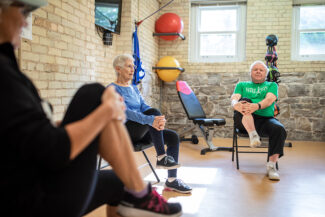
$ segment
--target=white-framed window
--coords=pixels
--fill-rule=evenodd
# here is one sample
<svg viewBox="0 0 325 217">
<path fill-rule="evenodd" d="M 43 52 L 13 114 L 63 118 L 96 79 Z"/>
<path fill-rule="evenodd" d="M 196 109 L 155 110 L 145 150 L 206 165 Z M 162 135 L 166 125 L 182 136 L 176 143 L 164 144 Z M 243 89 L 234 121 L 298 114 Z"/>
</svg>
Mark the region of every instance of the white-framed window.
<svg viewBox="0 0 325 217">
<path fill-rule="evenodd" d="M 315 5 L 313 6 L 294 6 L 293 9 L 292 35 L 292 60 L 305 61 L 310 61 L 325 60 L 325 5 Z"/>
<path fill-rule="evenodd" d="M 243 61 L 245 57 L 245 48 L 246 14 L 246 5 L 202 6 L 192 4 L 191 11 L 191 20 L 189 60 L 191 62 L 236 62 Z"/>
</svg>

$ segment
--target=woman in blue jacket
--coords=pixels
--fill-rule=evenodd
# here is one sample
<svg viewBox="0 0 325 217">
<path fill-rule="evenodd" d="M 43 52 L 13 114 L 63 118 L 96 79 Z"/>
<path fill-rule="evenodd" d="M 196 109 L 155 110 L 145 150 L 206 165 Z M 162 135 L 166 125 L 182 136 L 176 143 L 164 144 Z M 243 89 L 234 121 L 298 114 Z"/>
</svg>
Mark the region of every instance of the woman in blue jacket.
<svg viewBox="0 0 325 217">
<path fill-rule="evenodd" d="M 113 62 L 113 66 L 117 74 L 117 78 L 116 82 L 110 84 L 110 86 L 115 86 L 116 91 L 123 97 L 126 105 L 126 111 L 127 119 L 126 126 L 132 141 L 135 142 L 140 141 L 153 142 L 157 155 L 157 168 L 168 169 L 168 178 L 165 184 L 166 187 L 172 190 L 183 193 L 189 193 L 192 189 L 181 180 L 177 178 L 177 168 L 181 166 L 178 164 L 179 146 L 179 137 L 175 131 L 164 129 L 166 121 L 164 116 L 160 112 L 160 111 L 147 105 L 143 99 L 139 91 L 135 85 L 131 85 L 130 82 L 132 80 L 134 72 L 134 60 L 132 56 L 127 54 L 116 56 Z M 167 151 L 165 151 L 165 143 L 167 146 Z"/>
</svg>

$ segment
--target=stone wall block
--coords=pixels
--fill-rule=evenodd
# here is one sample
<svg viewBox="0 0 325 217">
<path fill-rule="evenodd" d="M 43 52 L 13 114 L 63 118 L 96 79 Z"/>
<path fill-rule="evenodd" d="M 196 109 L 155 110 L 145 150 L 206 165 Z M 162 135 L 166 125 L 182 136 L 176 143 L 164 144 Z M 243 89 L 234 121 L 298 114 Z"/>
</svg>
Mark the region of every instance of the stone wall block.
<svg viewBox="0 0 325 217">
<path fill-rule="evenodd" d="M 208 74 L 208 85 L 211 86 L 209 85 L 216 86 L 220 86 L 221 77 L 220 74 L 214 74 L 216 75 L 210 74 Z"/>
<path fill-rule="evenodd" d="M 239 78 L 238 77 L 236 78 L 224 78 L 221 82 L 221 84 L 227 84 L 225 85 L 233 84 L 237 84 L 239 82 Z"/>
<path fill-rule="evenodd" d="M 174 103 L 173 106 L 172 104 L 170 108 L 169 106 L 169 111 L 167 112 L 172 113 L 176 113 L 183 110 L 183 108 L 181 104 L 182 103 Z"/>
<path fill-rule="evenodd" d="M 325 132 L 324 131 L 322 132 L 314 132 L 312 136 L 312 140 L 319 141 L 325 141 Z"/>
<path fill-rule="evenodd" d="M 296 125 L 297 129 L 306 131 L 310 131 L 311 129 L 311 123 L 308 118 L 304 117 L 300 117 L 296 119 Z"/>
<path fill-rule="evenodd" d="M 231 110 L 223 107 L 220 107 L 219 109 L 215 111 L 216 115 L 214 116 L 218 116 L 224 118 L 224 117 L 228 117 L 233 115 L 233 112 L 231 108 Z"/>
<path fill-rule="evenodd" d="M 187 123 L 187 118 L 185 117 L 181 117 L 179 114 L 178 118 L 174 117 L 175 118 L 169 118 L 167 119 L 168 123 L 173 124 L 173 123 L 176 124 L 181 124 L 186 125 Z"/>
<path fill-rule="evenodd" d="M 290 107 L 287 105 L 278 104 L 278 105 L 280 109 L 280 113 L 278 117 L 279 118 L 283 119 L 286 118 L 290 118 Z"/>
<path fill-rule="evenodd" d="M 305 73 L 306 72 L 300 72 L 302 71 L 298 72 L 294 72 L 290 71 L 292 72 L 281 73 L 281 77 L 285 78 L 286 81 L 288 79 L 286 78 L 293 77 L 303 77 Z M 279 67 L 280 69 L 280 66 Z"/>
<path fill-rule="evenodd" d="M 315 110 L 313 111 L 301 109 L 291 109 L 292 113 L 293 116 L 296 117 L 314 117 L 321 118 L 323 114 L 324 113 L 320 110 Z"/>
<path fill-rule="evenodd" d="M 285 104 L 286 103 L 290 105 L 297 103 L 301 102 L 300 101 L 299 98 L 283 98 L 285 99 L 279 98 L 278 102 L 282 103 L 280 104 L 284 103 Z"/>
<path fill-rule="evenodd" d="M 305 81 L 304 77 L 292 76 L 286 77 L 282 77 L 282 76 L 280 77 L 281 81 L 286 81 L 286 83 L 294 84 L 295 83 L 304 83 Z"/>
<path fill-rule="evenodd" d="M 226 94 L 225 89 L 225 88 L 217 86 L 210 86 L 208 87 L 203 87 L 199 88 L 200 94 L 202 94 L 202 93 L 206 95 L 213 95 L 217 94 L 218 95 L 222 95 Z"/>
<path fill-rule="evenodd" d="M 316 73 L 314 72 L 308 72 L 310 73 L 305 73 L 304 78 L 304 83 L 308 84 L 312 84 L 316 82 L 317 80 Z"/>
<path fill-rule="evenodd" d="M 293 134 L 290 134 L 290 137 L 287 136 L 287 138 L 293 138 L 296 140 L 306 140 L 306 138 L 309 138 L 310 141 L 312 138 L 312 134 L 310 132 L 306 131 L 305 131 L 296 130 L 291 133 Z"/>
<path fill-rule="evenodd" d="M 181 73 L 178 79 L 179 80 L 185 81 L 189 84 L 193 82 L 194 78 L 193 76 L 189 74 L 185 71 L 186 72 Z"/>
<path fill-rule="evenodd" d="M 208 102 L 204 104 L 201 104 L 205 113 L 208 117 L 211 117 L 214 111 L 215 111 L 214 107 L 215 109 L 215 104 L 211 102 Z"/>
<path fill-rule="evenodd" d="M 296 129 L 296 122 L 294 118 L 285 118 L 279 117 L 279 121 L 283 124 L 286 130 L 288 131 L 288 129 Z"/>
<path fill-rule="evenodd" d="M 208 97 L 206 96 L 197 95 L 197 98 L 200 103 L 203 108 L 204 106 L 208 101 Z"/>
<path fill-rule="evenodd" d="M 309 104 L 309 108 L 315 108 L 313 107 L 311 106 L 319 105 L 320 99 L 321 98 L 315 97 L 304 98 L 300 97 L 299 99 L 299 103 L 305 104 Z"/>
<path fill-rule="evenodd" d="M 324 106 L 325 104 L 325 98 L 321 98 L 323 99 L 320 99 L 319 104 L 320 102 L 320 105 Z"/>
<path fill-rule="evenodd" d="M 313 106 L 313 104 L 303 103 L 295 103 L 297 104 L 292 104 L 290 105 L 292 109 L 304 109 L 308 111 L 310 111 L 310 109 L 315 108 L 319 107 L 318 106 L 314 104 Z"/>
<path fill-rule="evenodd" d="M 179 96 L 178 95 L 174 95 L 170 94 L 171 95 L 167 95 L 167 96 L 163 98 L 166 100 L 171 103 L 173 103 L 179 101 Z"/>
<path fill-rule="evenodd" d="M 228 133 L 232 131 L 228 129 L 227 129 L 224 127 L 218 127 L 216 128 L 215 128 L 214 132 L 213 130 L 214 137 L 222 137 L 222 138 L 226 137 L 230 137 L 232 136 L 231 133 Z"/>
<path fill-rule="evenodd" d="M 205 74 L 205 75 L 198 76 L 200 77 L 195 81 L 194 82 L 196 83 L 193 83 L 201 87 L 209 85 L 208 84 L 208 75 Z"/>
<path fill-rule="evenodd" d="M 279 98 L 283 98 L 287 97 L 287 86 L 280 83 L 279 86 L 278 90 L 278 94 Z"/>
<path fill-rule="evenodd" d="M 325 85 L 323 84 L 314 84 L 312 90 L 312 96 L 317 97 L 325 97 Z"/>
<path fill-rule="evenodd" d="M 288 97 L 293 97 L 308 96 L 310 95 L 310 91 L 308 87 L 304 85 L 290 84 L 286 85 L 288 86 Z"/>
<path fill-rule="evenodd" d="M 166 91 L 163 93 L 168 95 L 172 94 L 170 95 L 175 95 L 177 92 L 176 88 L 176 84 L 175 83 L 171 83 L 167 84 L 165 82 L 164 86 Z"/>
<path fill-rule="evenodd" d="M 234 123 L 233 119 L 232 115 L 233 117 L 233 112 L 232 110 L 232 114 L 231 118 L 219 116 L 218 115 L 214 117 L 219 118 L 224 118 L 226 122 L 225 126 L 227 127 L 231 127 L 232 131 L 233 129 Z"/>
<path fill-rule="evenodd" d="M 227 97 L 228 98 L 218 100 L 216 103 L 220 106 L 227 108 L 230 108 L 231 106 L 230 96 L 229 98 Z"/>
<path fill-rule="evenodd" d="M 312 126 L 312 127 L 313 132 L 321 132 L 325 133 L 325 122 L 320 119 L 315 119 L 311 118 Z"/>
<path fill-rule="evenodd" d="M 320 82 L 325 82 L 325 73 L 323 72 L 316 72 L 317 81 Z"/>
</svg>

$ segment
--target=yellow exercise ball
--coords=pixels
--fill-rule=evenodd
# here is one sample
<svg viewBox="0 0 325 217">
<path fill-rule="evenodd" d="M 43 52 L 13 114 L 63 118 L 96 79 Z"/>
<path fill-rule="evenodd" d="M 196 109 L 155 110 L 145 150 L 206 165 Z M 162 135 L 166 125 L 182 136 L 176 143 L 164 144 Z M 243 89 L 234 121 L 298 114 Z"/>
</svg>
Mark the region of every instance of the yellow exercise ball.
<svg viewBox="0 0 325 217">
<path fill-rule="evenodd" d="M 170 82 L 177 79 L 180 73 L 180 70 L 174 69 L 157 69 L 157 72 L 160 79 L 166 82 Z M 164 56 L 166 57 L 162 57 L 157 64 L 157 67 L 179 67 L 180 69 L 180 65 L 178 61 L 174 57 L 170 56 Z"/>
</svg>

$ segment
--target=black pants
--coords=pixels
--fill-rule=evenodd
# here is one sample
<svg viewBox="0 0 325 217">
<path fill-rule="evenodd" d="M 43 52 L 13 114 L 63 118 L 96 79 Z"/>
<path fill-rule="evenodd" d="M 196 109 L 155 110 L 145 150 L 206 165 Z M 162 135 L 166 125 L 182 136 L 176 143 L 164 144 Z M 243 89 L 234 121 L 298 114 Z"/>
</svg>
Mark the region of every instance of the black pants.
<svg viewBox="0 0 325 217">
<path fill-rule="evenodd" d="M 166 129 L 162 131 L 159 131 L 149 125 L 143 125 L 139 123 L 132 121 L 127 121 L 126 124 L 132 142 L 136 142 L 140 141 L 147 142 L 153 142 L 156 150 L 157 156 L 165 154 L 165 150 L 164 145 L 167 144 L 167 154 L 173 157 L 176 162 L 178 162 L 179 148 L 179 136 L 175 131 Z M 152 107 L 143 113 L 147 115 L 152 115 L 159 116 L 161 115 L 160 111 Z M 177 169 L 168 170 L 168 177 L 177 177 Z"/>
<path fill-rule="evenodd" d="M 272 117 L 265 117 L 253 114 L 252 113 L 253 117 L 255 126 L 257 133 L 261 136 L 268 136 L 269 138 L 269 156 L 271 156 L 275 154 L 279 154 L 279 157 L 283 156 L 283 149 L 285 141 L 287 135 L 286 131 L 284 127 L 276 118 Z M 239 112 L 235 111 L 234 114 L 234 126 L 242 132 L 246 132 L 246 130 L 242 123 L 242 119 L 243 115 Z M 245 101 L 249 101 L 251 102 L 248 98 L 248 100 L 244 99 Z"/>
<path fill-rule="evenodd" d="M 45 190 L 43 204 L 39 209 L 38 216 L 73 217 L 81 216 L 104 204 L 117 205 L 121 199 L 124 191 L 123 183 L 119 179 L 112 170 L 97 171 L 96 166 L 98 150 L 98 137 L 92 141 L 84 151 L 73 160 L 67 167 L 55 172 L 51 171 L 44 180 Z M 80 120 L 86 116 L 99 106 L 101 102 L 101 96 L 105 88 L 99 84 L 89 84 L 80 88 L 72 100 L 67 110 L 61 126 L 62 127 L 69 123 Z"/>
</svg>

